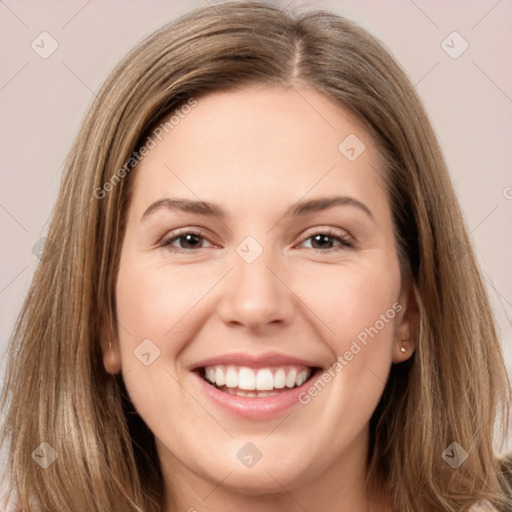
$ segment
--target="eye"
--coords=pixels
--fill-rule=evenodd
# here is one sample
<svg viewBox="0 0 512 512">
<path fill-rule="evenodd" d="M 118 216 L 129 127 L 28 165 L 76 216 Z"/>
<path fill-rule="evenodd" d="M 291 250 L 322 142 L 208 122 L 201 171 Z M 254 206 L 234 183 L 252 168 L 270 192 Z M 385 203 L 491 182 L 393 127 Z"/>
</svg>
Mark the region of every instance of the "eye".
<svg viewBox="0 0 512 512">
<path fill-rule="evenodd" d="M 200 230 L 194 230 L 189 229 L 176 233 L 177 232 L 172 233 L 161 242 L 161 245 L 172 251 L 181 252 L 186 252 L 204 248 L 202 244 L 204 242 L 208 242 L 206 238 L 206 234 Z"/>
<path fill-rule="evenodd" d="M 203 231 L 189 228 L 180 232 L 172 232 L 162 241 L 160 245 L 174 252 L 188 252 L 207 247 L 212 245 L 207 239 L 206 235 Z M 316 232 L 304 239 L 300 246 L 310 241 L 310 246 L 305 248 L 316 250 L 323 252 L 335 251 L 353 247 L 350 237 L 346 232 L 339 232 L 330 228 L 326 228 Z M 205 247 L 204 242 L 210 244 Z"/>
<path fill-rule="evenodd" d="M 324 252 L 342 250 L 348 248 L 352 248 L 353 244 L 350 239 L 349 235 L 345 232 L 339 232 L 330 228 L 326 228 L 311 235 L 304 240 L 301 245 L 311 240 L 310 247 L 306 247 Z"/>
</svg>

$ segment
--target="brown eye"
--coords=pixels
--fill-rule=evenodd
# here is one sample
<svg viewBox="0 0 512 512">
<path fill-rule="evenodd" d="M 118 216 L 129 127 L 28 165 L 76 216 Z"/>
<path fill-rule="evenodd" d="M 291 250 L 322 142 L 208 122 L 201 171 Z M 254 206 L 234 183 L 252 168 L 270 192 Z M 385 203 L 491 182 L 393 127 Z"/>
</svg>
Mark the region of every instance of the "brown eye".
<svg viewBox="0 0 512 512">
<path fill-rule="evenodd" d="M 203 233 L 198 231 L 184 231 L 184 232 L 172 235 L 164 240 L 161 245 L 171 250 L 182 251 L 192 251 L 195 249 L 200 249 L 204 247 L 202 243 L 207 241 Z"/>
<path fill-rule="evenodd" d="M 310 247 L 306 247 L 309 248 L 323 251 L 336 250 L 353 247 L 353 244 L 348 240 L 348 236 L 344 233 L 340 233 L 332 230 L 324 230 L 314 234 L 306 238 L 302 243 L 303 244 L 307 241 L 311 240 Z"/>
</svg>

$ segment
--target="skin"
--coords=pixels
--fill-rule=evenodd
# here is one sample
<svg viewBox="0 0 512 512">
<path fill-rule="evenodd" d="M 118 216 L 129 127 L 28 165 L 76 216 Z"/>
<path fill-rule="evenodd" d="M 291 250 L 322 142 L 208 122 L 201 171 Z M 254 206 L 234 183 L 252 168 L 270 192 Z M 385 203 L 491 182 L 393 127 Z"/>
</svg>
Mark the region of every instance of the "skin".
<svg viewBox="0 0 512 512">
<path fill-rule="evenodd" d="M 164 510 L 233 511 L 392 511 L 382 496 L 377 507 L 370 503 L 364 489 L 369 420 L 382 394 L 392 363 L 401 363 L 413 354 L 412 331 L 417 311 L 411 286 L 401 281 L 389 202 L 378 169 L 381 165 L 378 152 L 362 122 L 315 90 L 303 87 L 296 90 L 253 86 L 241 90 L 216 93 L 200 98 L 196 107 L 145 157 L 135 174 L 116 288 L 119 337 L 103 336 L 104 364 L 109 373 L 122 372 L 130 397 L 139 413 L 154 434 L 166 485 Z M 352 341 L 397 302 L 403 307 L 306 406 L 299 404 L 278 419 L 261 421 L 242 419 L 219 409 L 193 380 L 189 368 L 202 359 L 236 351 L 257 354 L 271 351 L 315 361 L 326 369 L 350 348 Z M 226 219 L 161 208 L 141 220 L 149 205 L 168 196 L 215 202 L 228 212 Z M 286 208 L 296 201 L 335 195 L 354 197 L 370 209 L 372 218 L 359 208 L 345 204 L 297 218 L 282 217 Z M 349 161 L 337 146 L 350 134 L 355 134 L 367 147 L 355 161 Z M 235 250 L 249 234 L 261 245 L 263 253 L 250 265 Z M 160 244 L 178 229 L 200 227 L 208 235 L 189 244 L 175 237 L 171 247 Z M 143 339 L 151 339 L 161 354 L 147 367 L 133 355 Z M 235 455 L 249 441 L 263 454 L 260 462 L 248 469 Z M 336 237 L 326 245 L 315 245 L 312 237 L 330 227 L 354 246 L 345 248 Z"/>
</svg>

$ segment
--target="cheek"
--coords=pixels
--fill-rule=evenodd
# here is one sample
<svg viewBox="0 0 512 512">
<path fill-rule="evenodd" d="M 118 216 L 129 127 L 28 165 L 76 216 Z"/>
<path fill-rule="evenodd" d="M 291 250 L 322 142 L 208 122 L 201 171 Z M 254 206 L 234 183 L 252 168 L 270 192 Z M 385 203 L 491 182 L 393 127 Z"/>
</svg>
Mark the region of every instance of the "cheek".
<svg viewBox="0 0 512 512">
<path fill-rule="evenodd" d="M 317 275 L 317 286 L 309 296 L 323 322 L 323 337 L 333 355 L 333 363 L 324 376 L 325 381 L 303 397 L 303 403 L 311 403 L 316 416 L 335 425 L 344 425 L 348 431 L 356 432 L 368 421 L 378 402 L 385 386 L 391 365 L 393 343 L 395 339 L 396 327 L 403 305 L 398 302 L 400 294 L 400 274 L 398 262 L 391 258 L 382 260 L 382 264 L 347 266 L 323 275 Z"/>
<path fill-rule="evenodd" d="M 180 266 L 172 270 L 161 265 L 149 264 L 140 261 L 136 263 L 128 258 L 121 264 L 118 276 L 116 291 L 116 302 L 119 323 L 125 328 L 121 350 L 132 348 L 146 338 L 152 339 L 166 353 L 179 351 L 180 347 L 178 343 L 168 343 L 169 339 L 180 340 L 183 327 L 187 322 L 181 321 L 190 316 L 201 299 L 213 285 L 215 275 L 199 275 L 197 271 L 187 270 Z M 123 334 L 122 328 L 119 334 Z"/>
<path fill-rule="evenodd" d="M 339 355 L 350 349 L 353 340 L 358 340 L 362 346 L 370 348 L 370 341 L 375 340 L 379 343 L 372 343 L 372 348 L 379 352 L 389 346 L 393 338 L 397 315 L 403 306 L 396 304 L 400 294 L 400 275 L 398 262 L 389 259 L 378 265 L 374 264 L 362 265 L 349 265 L 338 268 L 335 273 L 328 267 L 315 274 L 315 278 L 304 282 L 300 296 L 305 298 L 306 305 L 319 314 L 316 323 L 321 329 L 324 338 L 334 352 Z M 314 282 L 314 286 L 307 284 Z"/>
<path fill-rule="evenodd" d="M 198 315 L 203 311 L 207 302 L 203 299 L 219 279 L 215 272 L 183 267 L 170 268 L 161 264 L 147 263 L 128 256 L 122 259 L 117 279 L 116 299 L 122 372 L 128 393 L 139 414 L 145 419 L 153 430 L 157 431 L 164 425 L 175 427 L 174 422 L 164 416 L 169 413 L 166 401 L 172 396 L 174 406 L 190 416 L 190 421 L 205 413 L 200 408 L 190 407 L 179 392 L 180 354 L 201 328 L 204 319 L 198 320 Z"/>
<path fill-rule="evenodd" d="M 119 325 L 119 340 L 123 378 L 130 398 L 137 411 L 153 432 L 161 433 L 167 429 L 170 435 L 174 432 L 175 424 L 169 404 L 183 412 L 183 417 L 190 415 L 189 421 L 193 421 L 194 414 L 199 415 L 198 411 L 188 408 L 179 391 L 177 364 L 180 352 L 192 335 L 188 314 L 204 292 L 201 287 L 184 286 L 186 279 L 178 277 L 180 272 L 173 272 L 154 265 L 146 265 L 140 258 L 137 262 L 126 257 L 121 262 L 117 279 L 116 294 L 116 302 Z"/>
</svg>

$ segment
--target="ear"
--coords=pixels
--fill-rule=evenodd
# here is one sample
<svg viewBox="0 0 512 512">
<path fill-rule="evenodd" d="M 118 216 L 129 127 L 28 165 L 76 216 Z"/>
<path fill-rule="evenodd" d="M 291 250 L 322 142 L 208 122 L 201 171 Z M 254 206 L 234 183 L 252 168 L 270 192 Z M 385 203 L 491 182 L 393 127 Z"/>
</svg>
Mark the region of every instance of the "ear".
<svg viewBox="0 0 512 512">
<path fill-rule="evenodd" d="M 402 306 L 397 316 L 396 333 L 396 338 L 393 344 L 392 351 L 392 363 L 398 363 L 403 362 L 410 358 L 414 352 L 417 342 L 419 318 L 419 309 L 417 297 L 417 291 L 413 279 L 409 278 L 403 285 L 398 303 Z"/>
<path fill-rule="evenodd" d="M 108 315 L 102 313 L 100 324 L 100 343 L 103 356 L 103 364 L 107 373 L 114 375 L 121 371 L 121 363 L 118 338 L 111 324 L 111 321 Z"/>
</svg>

